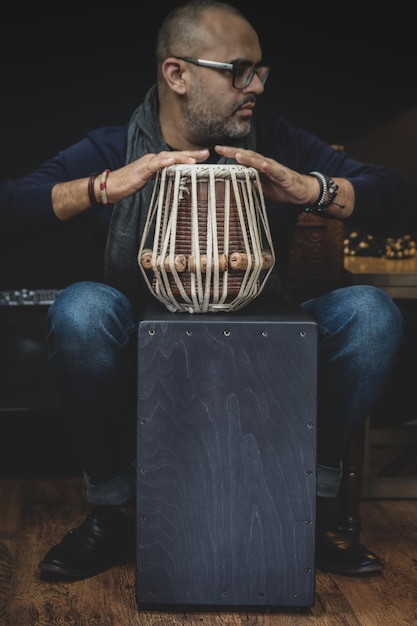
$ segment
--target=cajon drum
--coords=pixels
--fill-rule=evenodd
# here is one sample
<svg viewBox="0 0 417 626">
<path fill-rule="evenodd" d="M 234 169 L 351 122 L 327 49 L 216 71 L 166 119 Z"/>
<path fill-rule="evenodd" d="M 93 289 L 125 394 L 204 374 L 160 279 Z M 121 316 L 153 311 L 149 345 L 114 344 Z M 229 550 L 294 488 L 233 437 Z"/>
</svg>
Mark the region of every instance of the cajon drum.
<svg viewBox="0 0 417 626">
<path fill-rule="evenodd" d="M 314 605 L 315 583 L 315 545 L 317 325 L 299 306 L 283 304 L 274 314 L 256 314 L 249 309 L 243 312 L 193 315 L 162 311 L 144 315 L 138 329 L 137 470 L 137 560 L 136 595 L 138 604 L 147 607 L 252 607 L 269 610 L 275 607 L 308 607 Z"/>
</svg>

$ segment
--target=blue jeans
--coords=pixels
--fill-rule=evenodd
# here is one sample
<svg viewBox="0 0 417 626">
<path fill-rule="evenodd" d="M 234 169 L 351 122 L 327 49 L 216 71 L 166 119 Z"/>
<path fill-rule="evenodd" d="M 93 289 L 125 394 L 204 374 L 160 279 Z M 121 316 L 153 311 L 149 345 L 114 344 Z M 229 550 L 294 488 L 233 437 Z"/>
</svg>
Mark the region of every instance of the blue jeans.
<svg viewBox="0 0 417 626">
<path fill-rule="evenodd" d="M 50 307 L 47 319 L 47 336 L 51 362 L 58 391 L 71 419 L 84 468 L 86 498 L 90 503 L 119 505 L 136 496 L 136 481 L 136 355 L 138 319 L 129 300 L 113 287 L 97 282 L 79 282 L 67 287 Z M 318 323 L 319 335 L 318 358 L 318 405 L 317 494 L 328 498 L 337 495 L 341 475 L 340 460 L 350 435 L 366 418 L 385 386 L 403 338 L 404 322 L 398 307 L 383 291 L 371 286 L 352 286 L 333 291 L 301 304 Z"/>
</svg>

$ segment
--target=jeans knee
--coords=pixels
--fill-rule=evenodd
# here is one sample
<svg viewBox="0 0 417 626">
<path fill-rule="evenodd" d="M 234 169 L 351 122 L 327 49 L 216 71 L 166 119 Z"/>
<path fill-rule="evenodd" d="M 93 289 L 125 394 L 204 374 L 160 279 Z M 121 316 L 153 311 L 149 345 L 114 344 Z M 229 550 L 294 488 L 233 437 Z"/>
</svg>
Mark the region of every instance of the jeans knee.
<svg viewBox="0 0 417 626">
<path fill-rule="evenodd" d="M 368 285 L 359 285 L 354 287 L 356 300 L 355 311 L 360 323 L 366 325 L 366 331 L 369 337 L 374 336 L 375 340 L 386 340 L 388 334 L 393 342 L 401 341 L 404 333 L 404 319 L 400 310 L 390 296 L 385 292 L 379 288 Z"/>
<path fill-rule="evenodd" d="M 69 350 L 73 346 L 87 345 L 92 342 L 98 342 L 101 334 L 107 334 L 116 336 L 122 341 L 127 341 L 127 336 L 135 326 L 135 320 L 130 302 L 121 292 L 105 284 L 89 281 L 85 281 L 72 284 L 64 289 L 49 309 L 47 317 L 47 336 L 49 342 L 58 342 L 62 345 L 67 345 Z"/>
<path fill-rule="evenodd" d="M 404 334 L 404 319 L 399 309 L 391 297 L 377 287 L 366 285 L 355 285 L 338 289 L 308 301 L 302 304 L 318 322 L 320 342 L 320 352 L 323 363 L 332 362 L 335 358 L 342 359 L 352 359 L 356 362 L 361 362 L 367 367 L 386 366 L 392 360 L 403 340 Z"/>
<path fill-rule="evenodd" d="M 390 296 L 377 287 L 364 285 L 350 287 L 350 309 L 346 314 L 351 316 L 342 332 L 344 336 L 346 352 L 361 368 L 371 371 L 377 369 L 382 375 L 391 368 L 403 340 L 404 334 L 404 322 L 401 312 Z"/>
</svg>

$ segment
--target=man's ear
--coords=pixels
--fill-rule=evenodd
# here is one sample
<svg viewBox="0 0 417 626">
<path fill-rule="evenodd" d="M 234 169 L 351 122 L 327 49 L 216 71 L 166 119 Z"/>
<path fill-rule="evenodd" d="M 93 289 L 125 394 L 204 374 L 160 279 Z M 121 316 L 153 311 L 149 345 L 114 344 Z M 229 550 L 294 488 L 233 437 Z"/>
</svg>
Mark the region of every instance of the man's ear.
<svg viewBox="0 0 417 626">
<path fill-rule="evenodd" d="M 169 57 L 162 62 L 161 71 L 169 87 L 178 94 L 184 94 L 186 90 L 186 82 L 185 78 L 187 70 L 184 62 L 174 57 Z"/>
</svg>

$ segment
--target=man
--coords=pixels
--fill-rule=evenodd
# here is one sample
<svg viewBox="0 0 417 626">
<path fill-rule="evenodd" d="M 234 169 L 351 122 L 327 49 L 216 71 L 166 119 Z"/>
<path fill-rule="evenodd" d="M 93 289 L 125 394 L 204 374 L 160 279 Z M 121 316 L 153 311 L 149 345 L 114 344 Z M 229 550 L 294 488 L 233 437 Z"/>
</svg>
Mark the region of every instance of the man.
<svg viewBox="0 0 417 626">
<path fill-rule="evenodd" d="M 84 281 L 67 286 L 50 308 L 47 321 L 50 355 L 58 390 L 72 418 L 84 465 L 86 500 L 94 506 L 87 519 L 48 552 L 39 564 L 44 576 L 73 580 L 94 575 L 134 554 L 135 440 L 135 369 L 136 333 L 141 306 L 151 298 L 137 264 L 137 252 L 156 173 L 163 167 L 177 163 L 190 164 L 206 162 L 236 163 L 256 168 L 260 172 L 279 268 L 285 264 L 298 214 L 305 209 L 367 231 L 397 235 L 417 229 L 417 189 L 399 173 L 385 168 L 362 164 L 337 151 L 307 132 L 293 127 L 278 115 L 256 119 L 255 103 L 264 90 L 270 68 L 263 65 L 261 47 L 255 30 L 235 7 L 212 0 L 194 0 L 172 11 L 162 24 L 157 41 L 157 82 L 134 113 L 128 126 L 97 129 L 24 178 L 4 184 L 1 190 L 0 232 L 34 233 L 75 222 L 107 235 L 103 282 Z M 382 561 L 365 547 L 335 531 L 328 506 L 336 501 L 341 475 L 341 456 L 351 432 L 367 417 L 386 383 L 403 337 L 403 320 L 397 307 L 385 293 L 372 287 L 356 286 L 337 290 L 302 304 L 318 323 L 319 331 L 317 567 L 349 576 L 381 573 Z"/>
</svg>

